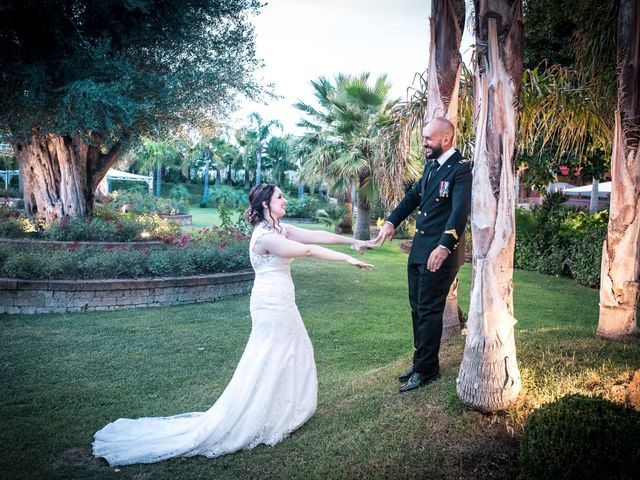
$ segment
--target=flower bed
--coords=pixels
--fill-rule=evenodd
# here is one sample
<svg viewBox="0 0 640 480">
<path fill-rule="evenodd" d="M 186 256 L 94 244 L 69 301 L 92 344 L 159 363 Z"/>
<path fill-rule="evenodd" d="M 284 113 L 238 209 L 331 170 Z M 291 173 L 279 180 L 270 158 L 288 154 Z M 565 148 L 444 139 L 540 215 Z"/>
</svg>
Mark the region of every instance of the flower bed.
<svg viewBox="0 0 640 480">
<path fill-rule="evenodd" d="M 72 242 L 54 249 L 32 242 L 14 244 L 10 243 L 0 244 L 0 277 L 23 279 L 94 279 L 184 276 L 236 271 L 249 268 L 248 238 L 236 230 L 206 229 L 196 236 L 187 235 L 165 238 L 164 244 L 156 244 L 144 250 L 128 248 L 117 244 L 105 244 L 103 248 L 95 248 L 97 244 L 82 245 L 78 242 Z"/>
</svg>

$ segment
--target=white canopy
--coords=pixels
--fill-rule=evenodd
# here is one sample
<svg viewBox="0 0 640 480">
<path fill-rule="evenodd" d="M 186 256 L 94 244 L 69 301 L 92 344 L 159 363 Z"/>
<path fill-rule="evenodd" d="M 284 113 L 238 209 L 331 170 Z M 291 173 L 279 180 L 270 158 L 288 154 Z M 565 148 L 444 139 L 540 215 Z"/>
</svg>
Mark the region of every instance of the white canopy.
<svg viewBox="0 0 640 480">
<path fill-rule="evenodd" d="M 149 176 L 134 174 L 110 168 L 105 176 L 98 186 L 97 191 L 100 194 L 104 195 L 110 192 L 109 184 L 111 180 L 142 181 L 148 184 L 149 191 L 152 191 L 153 183 L 153 177 Z"/>
<path fill-rule="evenodd" d="M 572 195 L 591 194 L 592 189 L 592 185 L 584 185 L 584 186 L 569 188 L 564 190 L 565 194 L 570 196 Z M 598 193 L 607 196 L 611 193 L 611 181 L 607 182 L 600 182 L 598 186 Z"/>
</svg>

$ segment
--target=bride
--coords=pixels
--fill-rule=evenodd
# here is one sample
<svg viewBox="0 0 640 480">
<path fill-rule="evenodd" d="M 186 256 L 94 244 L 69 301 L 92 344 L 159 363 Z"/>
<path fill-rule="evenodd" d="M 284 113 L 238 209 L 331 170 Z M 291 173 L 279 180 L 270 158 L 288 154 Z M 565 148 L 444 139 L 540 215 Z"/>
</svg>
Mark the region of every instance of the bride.
<svg viewBox="0 0 640 480">
<path fill-rule="evenodd" d="M 117 419 L 94 434 L 93 455 L 105 458 L 111 466 L 155 462 L 174 457 L 202 455 L 214 457 L 244 449 L 249 449 L 261 443 L 274 445 L 303 424 L 314 414 L 317 402 L 317 378 L 312 346 L 295 303 L 294 288 L 290 274 L 290 263 L 294 257 L 308 257 L 332 261 L 343 261 L 362 269 L 372 269 L 370 265 L 354 258 L 313 244 L 351 244 L 353 249 L 362 252 L 370 243 L 322 231 L 311 231 L 283 224 L 279 221 L 285 214 L 287 201 L 278 187 L 270 183 L 253 187 L 249 195 L 250 206 L 245 215 L 247 220 L 254 228 L 250 244 L 250 257 L 255 276 L 250 302 L 252 329 L 247 345 L 230 382 L 215 404 L 205 412 L 193 412 L 167 417 L 150 417 L 135 419 Z"/>
</svg>

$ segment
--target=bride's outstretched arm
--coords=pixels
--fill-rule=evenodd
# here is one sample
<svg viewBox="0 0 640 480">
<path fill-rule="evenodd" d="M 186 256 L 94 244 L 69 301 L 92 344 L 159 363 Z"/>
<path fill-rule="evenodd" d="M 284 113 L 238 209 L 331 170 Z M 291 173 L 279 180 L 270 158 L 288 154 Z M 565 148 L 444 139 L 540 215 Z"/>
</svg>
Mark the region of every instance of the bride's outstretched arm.
<svg viewBox="0 0 640 480">
<path fill-rule="evenodd" d="M 345 261 L 350 264 L 359 268 L 370 269 L 374 266 L 363 262 L 362 262 L 349 255 L 331 250 L 317 245 L 311 245 L 288 239 L 276 234 L 268 234 L 262 236 L 256 246 L 257 249 L 274 254 L 278 256 L 289 258 L 306 257 L 311 257 L 316 259 L 332 261 Z"/>
<path fill-rule="evenodd" d="M 348 244 L 352 245 L 353 249 L 362 253 L 363 250 L 367 248 L 372 248 L 376 245 L 370 241 L 357 240 L 353 238 L 332 233 L 331 232 L 323 231 L 308 230 L 290 225 L 286 225 L 288 239 L 305 244 Z"/>
</svg>

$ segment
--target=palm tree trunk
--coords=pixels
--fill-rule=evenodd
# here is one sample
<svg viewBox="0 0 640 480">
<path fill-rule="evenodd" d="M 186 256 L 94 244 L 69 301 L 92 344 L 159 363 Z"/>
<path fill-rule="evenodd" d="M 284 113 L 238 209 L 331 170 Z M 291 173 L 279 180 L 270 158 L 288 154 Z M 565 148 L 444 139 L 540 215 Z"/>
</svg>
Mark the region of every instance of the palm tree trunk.
<svg viewBox="0 0 640 480">
<path fill-rule="evenodd" d="M 256 163 L 257 161 L 256 168 L 256 174 L 255 179 L 256 177 L 256 183 L 254 184 L 259 185 L 261 182 L 261 153 L 258 151 L 256 154 Z"/>
<path fill-rule="evenodd" d="M 202 203 L 206 205 L 208 203 L 209 195 L 209 166 L 210 162 L 208 149 L 205 153 L 206 158 L 205 162 L 203 188 L 203 192 Z"/>
<path fill-rule="evenodd" d="M 156 197 L 160 199 L 161 193 L 161 185 L 162 169 L 162 165 L 160 162 L 156 167 L 156 176 L 155 180 L 156 186 Z"/>
<path fill-rule="evenodd" d="M 357 196 L 357 209 L 356 224 L 354 238 L 361 240 L 370 240 L 370 205 L 363 191 L 363 185 L 370 180 L 368 176 L 361 176 L 359 180 L 359 186 Z"/>
<path fill-rule="evenodd" d="M 640 0 L 621 0 L 618 24 L 618 108 L 616 112 L 612 160 L 612 182 L 610 212 L 607 236 L 603 245 L 601 273 L 599 322 L 597 336 L 617 340 L 639 335 L 640 331 L 636 322 L 636 314 L 639 291 L 640 271 L 640 139 L 638 135 L 640 129 Z"/>
<path fill-rule="evenodd" d="M 515 154 L 516 116 L 516 102 L 522 77 L 523 45 L 522 0 L 475 0 L 475 27 L 478 56 L 475 75 L 476 127 L 471 222 L 473 237 L 473 279 L 465 349 L 457 384 L 457 393 L 462 402 L 475 409 L 485 412 L 492 412 L 504 409 L 514 400 L 521 388 L 520 374 L 517 366 L 514 336 L 513 291 L 513 258 L 515 238 L 515 211 L 513 162 Z"/>
<path fill-rule="evenodd" d="M 430 49 L 428 75 L 428 94 L 424 120 L 426 122 L 436 117 L 446 116 L 455 126 L 457 122 L 458 98 L 458 91 L 462 69 L 462 58 L 459 51 L 465 20 L 465 0 L 433 0 L 431 5 L 432 11 L 430 19 Z M 457 291 L 457 278 L 451 286 L 446 302 L 443 318 L 443 326 L 442 339 L 452 338 L 460 333 L 460 320 L 458 312 Z"/>
</svg>

